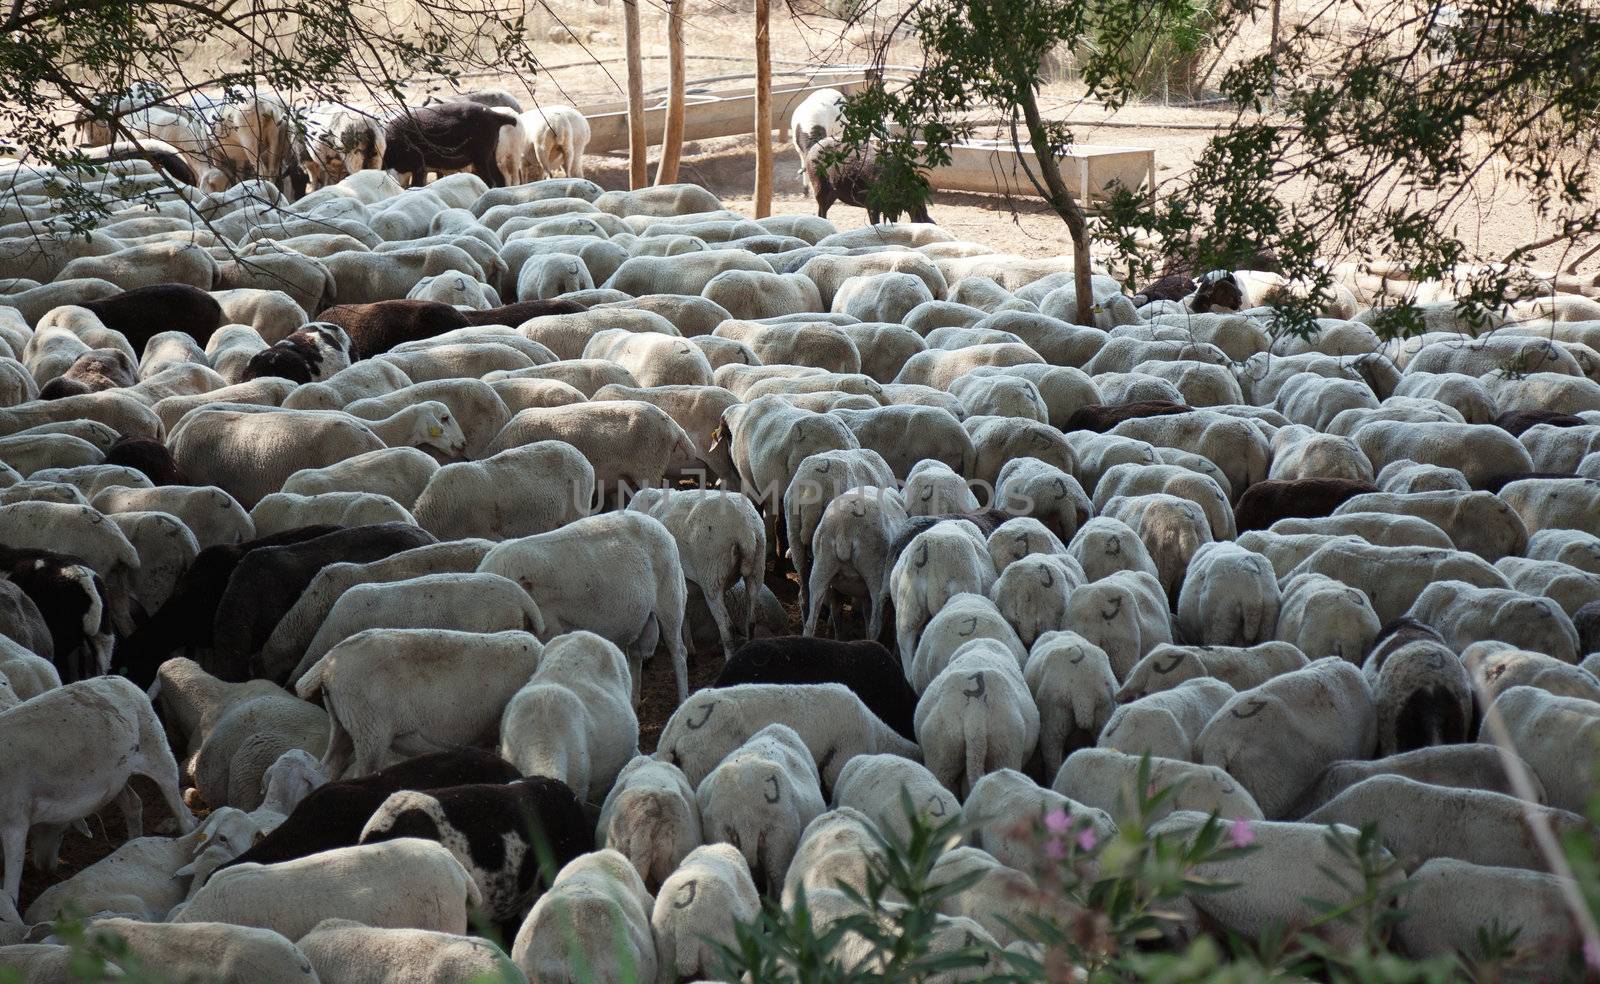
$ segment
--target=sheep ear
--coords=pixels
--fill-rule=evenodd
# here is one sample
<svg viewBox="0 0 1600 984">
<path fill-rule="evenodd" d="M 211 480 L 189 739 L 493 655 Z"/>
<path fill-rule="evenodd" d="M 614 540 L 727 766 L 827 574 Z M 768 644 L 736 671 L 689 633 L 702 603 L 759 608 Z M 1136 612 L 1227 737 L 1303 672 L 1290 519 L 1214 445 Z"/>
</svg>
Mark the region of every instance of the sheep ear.
<svg viewBox="0 0 1600 984">
<path fill-rule="evenodd" d="M 196 873 L 197 861 L 191 861 L 190 863 L 178 869 L 174 873 L 174 878 L 191 877 Z"/>
</svg>

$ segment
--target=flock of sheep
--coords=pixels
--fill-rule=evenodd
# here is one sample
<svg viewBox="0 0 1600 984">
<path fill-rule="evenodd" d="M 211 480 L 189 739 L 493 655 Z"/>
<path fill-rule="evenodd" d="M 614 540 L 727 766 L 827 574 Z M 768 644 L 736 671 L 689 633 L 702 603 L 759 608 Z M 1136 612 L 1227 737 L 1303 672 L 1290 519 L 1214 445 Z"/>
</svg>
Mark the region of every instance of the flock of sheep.
<svg viewBox="0 0 1600 984">
<path fill-rule="evenodd" d="M 267 168 L 211 190 L 174 183 L 141 155 L 89 176 L 13 166 L 0 206 L 0 632 L 0 963 L 37 982 L 72 979 L 52 921 L 76 914 L 166 981 L 466 982 L 487 971 L 535 981 L 704 979 L 764 893 L 790 906 L 802 888 L 823 923 L 847 913 L 876 848 L 870 829 L 907 830 L 901 792 L 934 820 L 966 810 L 980 825 L 936 870 L 977 880 L 945 904 L 937 945 L 1033 948 L 1015 929 L 1038 896 L 1036 823 L 1058 807 L 1104 836 L 1126 821 L 1146 753 L 1155 785 L 1177 787 L 1155 829 L 1181 835 L 1214 813 L 1244 829 L 1257 850 L 1203 872 L 1237 887 L 1190 897 L 1173 937 L 1209 932 L 1252 939 L 1311 921 L 1309 898 L 1343 898 L 1326 826 L 1370 824 L 1413 880 L 1394 945 L 1419 958 L 1472 948 L 1478 927 L 1518 928 L 1536 976 L 1559 974 L 1579 949 L 1579 935 L 1528 824 L 1586 830 L 1600 712 L 1600 303 L 1565 292 L 1505 307 L 1492 334 L 1472 338 L 1448 301 L 1423 306 L 1428 333 L 1387 343 L 1369 327 L 1375 310 L 1341 286 L 1310 338 L 1275 332 L 1273 298 L 1296 285 L 1250 270 L 1167 278 L 1139 295 L 1096 275 L 1093 325 L 1078 325 L 1070 258 L 1004 256 L 924 222 L 839 230 L 815 215 L 745 219 L 693 184 L 606 192 L 578 175 L 527 182 L 474 151 L 479 172 L 420 179 L 464 166 L 438 139 L 394 140 L 362 142 L 294 199 Z M 51 873 L 67 830 L 115 803 L 131 838 L 103 861 L 21 892 L 24 862 Z M 652 756 L 639 754 L 642 667 L 660 651 L 671 664 L 677 703 Z M 110 209 L 87 236 L 40 229 L 68 179 Z M 713 686 L 689 691 L 688 651 L 721 648 L 726 664 Z M 135 779 L 176 821 L 175 836 L 145 836 Z M 797 625 L 768 581 L 798 584 Z M 1487 722 L 1504 724 L 1518 768 L 1489 741 Z M 1338 946 L 1355 930 L 1337 922 L 1318 930 Z M 469 929 L 499 928 L 506 954 Z M 381 162 L 417 175 L 405 191 Z"/>
</svg>

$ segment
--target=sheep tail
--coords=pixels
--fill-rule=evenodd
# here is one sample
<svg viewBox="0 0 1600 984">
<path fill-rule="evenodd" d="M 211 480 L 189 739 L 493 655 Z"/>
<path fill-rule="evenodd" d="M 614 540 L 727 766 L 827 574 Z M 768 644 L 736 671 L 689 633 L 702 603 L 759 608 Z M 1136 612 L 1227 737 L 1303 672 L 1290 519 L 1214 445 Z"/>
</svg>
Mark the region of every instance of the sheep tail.
<svg viewBox="0 0 1600 984">
<path fill-rule="evenodd" d="M 328 661 L 326 654 L 315 662 L 299 679 L 295 685 L 295 692 L 301 699 L 310 700 L 322 690 L 324 683 L 325 668 Z"/>
<path fill-rule="evenodd" d="M 985 773 L 985 762 L 987 755 L 986 703 L 968 699 L 962 715 L 962 723 L 966 752 L 966 786 L 969 791 Z"/>
</svg>

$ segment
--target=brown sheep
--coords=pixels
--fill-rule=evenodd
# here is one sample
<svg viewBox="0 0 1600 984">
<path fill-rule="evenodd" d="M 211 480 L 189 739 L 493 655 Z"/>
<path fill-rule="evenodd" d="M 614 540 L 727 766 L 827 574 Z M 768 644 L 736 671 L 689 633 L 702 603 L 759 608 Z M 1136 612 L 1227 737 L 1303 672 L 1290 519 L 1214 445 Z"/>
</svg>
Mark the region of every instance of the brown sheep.
<svg viewBox="0 0 1600 984">
<path fill-rule="evenodd" d="M 1250 486 L 1240 498 L 1235 509 L 1235 524 L 1238 532 L 1268 528 L 1280 518 L 1318 518 L 1328 516 L 1344 502 L 1355 496 L 1380 491 L 1371 482 L 1334 478 L 1308 478 L 1293 480 L 1266 480 Z"/>
<path fill-rule="evenodd" d="M 883 165 L 875 153 L 870 160 L 860 152 L 828 167 L 823 166 L 825 158 L 839 152 L 841 145 L 837 138 L 823 136 L 806 151 L 805 173 L 816 198 L 819 216 L 824 218 L 835 201 L 866 209 L 871 223 L 876 226 L 881 220 L 898 221 L 901 212 L 882 212 L 869 202 L 869 191 L 882 177 Z M 911 213 L 912 222 L 927 223 L 932 221 L 924 205 L 918 204 Z"/>
</svg>

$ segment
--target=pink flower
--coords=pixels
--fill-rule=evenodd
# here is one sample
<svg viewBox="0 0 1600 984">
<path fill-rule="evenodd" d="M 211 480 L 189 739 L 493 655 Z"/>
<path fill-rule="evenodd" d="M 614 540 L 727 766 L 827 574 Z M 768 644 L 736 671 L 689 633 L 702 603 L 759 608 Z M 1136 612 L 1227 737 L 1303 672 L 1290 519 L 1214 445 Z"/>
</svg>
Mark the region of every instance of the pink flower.
<svg viewBox="0 0 1600 984">
<path fill-rule="evenodd" d="M 1051 837 L 1046 843 L 1045 848 L 1046 855 L 1050 860 L 1059 861 L 1066 857 L 1066 848 L 1064 843 L 1058 838 Z"/>
<path fill-rule="evenodd" d="M 1237 848 L 1243 848 L 1253 844 L 1256 836 L 1249 820 L 1239 817 L 1230 823 L 1228 835 L 1233 846 Z"/>
<path fill-rule="evenodd" d="M 1097 839 L 1093 828 L 1085 826 L 1077 835 L 1076 840 L 1079 847 L 1082 851 L 1087 852 L 1092 851 L 1096 845 Z"/>
<path fill-rule="evenodd" d="M 1048 813 L 1045 818 L 1045 827 L 1050 833 L 1059 835 L 1067 832 L 1070 827 L 1071 819 L 1068 813 L 1063 808 L 1056 808 Z"/>
<path fill-rule="evenodd" d="M 1583 948 L 1584 957 L 1587 964 L 1592 970 L 1600 970 L 1600 945 L 1591 939 L 1586 941 Z"/>
</svg>

